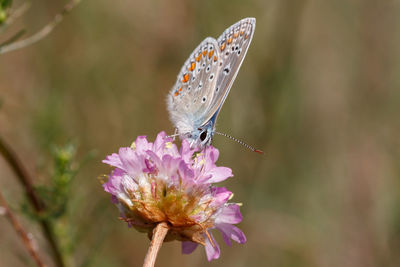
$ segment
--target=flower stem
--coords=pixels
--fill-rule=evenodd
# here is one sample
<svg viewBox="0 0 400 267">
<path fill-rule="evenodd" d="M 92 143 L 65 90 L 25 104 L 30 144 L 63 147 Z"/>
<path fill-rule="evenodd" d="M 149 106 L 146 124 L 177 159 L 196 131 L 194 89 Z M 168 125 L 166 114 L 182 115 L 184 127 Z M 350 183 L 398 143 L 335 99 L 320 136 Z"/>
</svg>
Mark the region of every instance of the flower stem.
<svg viewBox="0 0 400 267">
<path fill-rule="evenodd" d="M 157 225 L 153 231 L 153 235 L 151 243 L 144 261 L 143 267 L 153 267 L 159 250 L 167 233 L 168 233 L 169 227 L 166 222 L 162 222 Z"/>
<path fill-rule="evenodd" d="M 0 153 L 15 173 L 19 181 L 22 185 L 25 190 L 25 193 L 29 202 L 31 203 L 36 213 L 39 214 L 45 212 L 45 207 L 42 200 L 39 197 L 34 189 L 32 178 L 22 163 L 18 158 L 15 152 L 6 143 L 0 136 Z M 39 222 L 43 232 L 50 245 L 50 247 L 53 253 L 56 266 L 59 267 L 63 267 L 65 266 L 63 258 L 55 236 L 53 232 L 52 225 L 50 221 L 46 219 L 40 219 Z"/>
<path fill-rule="evenodd" d="M 0 192 L 0 203 L 1 207 L 5 210 L 5 214 L 20 237 L 31 256 L 39 267 L 44 267 L 46 266 L 39 256 L 32 241 L 32 240 L 14 215 L 11 211 L 8 205 L 8 204 Z"/>
</svg>

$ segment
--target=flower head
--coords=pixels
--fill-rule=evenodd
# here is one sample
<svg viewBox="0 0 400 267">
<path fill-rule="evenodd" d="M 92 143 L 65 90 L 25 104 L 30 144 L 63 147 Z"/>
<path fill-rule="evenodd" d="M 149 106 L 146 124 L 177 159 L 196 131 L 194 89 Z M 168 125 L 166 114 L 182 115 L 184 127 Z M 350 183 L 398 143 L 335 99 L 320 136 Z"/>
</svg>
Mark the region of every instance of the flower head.
<svg viewBox="0 0 400 267">
<path fill-rule="evenodd" d="M 233 176 L 230 168 L 224 167 L 219 167 L 215 165 L 219 155 L 218 150 L 209 145 L 203 152 L 192 149 L 184 139 L 180 151 L 168 136 L 162 131 L 157 137 L 154 143 L 148 142 L 145 136 L 139 136 L 131 147 L 120 148 L 118 153 L 107 156 L 103 163 L 109 164 L 115 168 L 108 177 L 108 181 L 103 184 L 104 190 L 112 195 L 112 200 L 118 207 L 122 218 L 131 226 L 150 235 L 154 227 L 161 222 L 168 222 L 169 230 L 166 240 L 182 240 L 182 253 L 189 254 L 200 244 L 204 245 L 208 260 L 217 259 L 220 254 L 219 246 L 214 239 L 210 229 L 217 229 L 221 232 L 225 242 L 230 245 L 231 239 L 239 243 L 246 243 L 246 237 L 240 229 L 234 226 L 242 220 L 239 205 L 234 203 L 227 203 L 233 194 L 224 187 L 216 187 L 211 185 Z"/>
</svg>

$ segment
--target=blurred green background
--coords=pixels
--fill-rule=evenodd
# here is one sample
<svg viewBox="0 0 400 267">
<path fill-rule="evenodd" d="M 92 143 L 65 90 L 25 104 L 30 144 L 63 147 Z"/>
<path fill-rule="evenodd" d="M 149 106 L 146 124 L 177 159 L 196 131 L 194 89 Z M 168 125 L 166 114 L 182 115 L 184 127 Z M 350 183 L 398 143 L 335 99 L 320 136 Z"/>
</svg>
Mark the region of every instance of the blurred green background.
<svg viewBox="0 0 400 267">
<path fill-rule="evenodd" d="M 314 0 L 186 1 L 182 0 L 162 1 L 132 1 L 83 0 L 48 37 L 27 48 L 0 56 L 0 134 L 16 151 L 35 179 L 35 184 L 46 185 L 52 172 L 51 147 L 72 142 L 77 148 L 76 162 L 82 161 L 91 150 L 97 153 L 83 165 L 71 185 L 67 213 L 58 225 L 69 266 L 141 266 L 149 243 L 147 236 L 131 229 L 118 219 L 118 212 L 96 178 L 111 169 L 100 162 L 105 156 L 130 143 L 139 135 L 146 135 L 152 141 L 160 130 L 174 133 L 166 111 L 165 99 L 183 63 L 195 47 L 207 36 L 217 37 L 230 25 L 245 17 L 256 17 L 257 23 L 254 39 L 218 121 L 218 130 L 244 140 L 265 152 L 263 157 L 223 137 L 216 136 L 213 143 L 220 151 L 219 165 L 232 167 L 235 177 L 223 183 L 236 194 L 233 201 L 242 202 L 243 221 L 239 226 L 249 239 L 245 245 L 234 244 L 230 249 L 217 234 L 221 247 L 221 258 L 208 264 L 203 247 L 191 255 L 182 255 L 179 242 L 164 243 L 155 266 L 400 266 L 400 0 Z M 40 253 L 52 267 L 47 245 L 37 225 L 18 210 L 25 196 L 12 171 L 0 157 L 0 187 L 28 231 L 34 234 Z M 45 0 L 33 2 L 30 10 L 0 37 L 4 39 L 21 29 L 26 29 L 28 37 L 49 22 L 66 2 Z M 34 266 L 10 224 L 0 216 L 0 266 Z M 18 6 L 22 1 L 14 1 L 13 5 Z"/>
</svg>

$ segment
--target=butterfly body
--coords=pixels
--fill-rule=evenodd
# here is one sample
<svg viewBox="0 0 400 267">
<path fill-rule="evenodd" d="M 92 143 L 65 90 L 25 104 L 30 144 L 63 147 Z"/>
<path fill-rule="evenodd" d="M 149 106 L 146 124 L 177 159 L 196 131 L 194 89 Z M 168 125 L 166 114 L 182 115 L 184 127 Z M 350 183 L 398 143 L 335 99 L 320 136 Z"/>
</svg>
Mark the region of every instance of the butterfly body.
<svg viewBox="0 0 400 267">
<path fill-rule="evenodd" d="M 203 147 L 211 144 L 212 138 L 215 132 L 215 122 L 246 54 L 254 33 L 255 25 L 255 18 L 245 18 L 228 28 L 217 40 L 208 36 L 192 53 L 183 66 L 178 76 L 175 84 L 168 95 L 167 102 L 170 118 L 177 130 L 180 137 L 189 141 L 191 147 Z"/>
</svg>

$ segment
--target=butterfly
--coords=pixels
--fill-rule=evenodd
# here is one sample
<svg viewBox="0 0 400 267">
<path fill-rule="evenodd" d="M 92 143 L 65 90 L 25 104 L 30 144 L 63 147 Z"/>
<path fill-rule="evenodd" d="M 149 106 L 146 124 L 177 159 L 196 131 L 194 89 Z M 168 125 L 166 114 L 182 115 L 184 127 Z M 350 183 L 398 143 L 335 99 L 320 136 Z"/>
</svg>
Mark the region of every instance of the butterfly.
<svg viewBox="0 0 400 267">
<path fill-rule="evenodd" d="M 177 134 L 183 139 L 189 141 L 191 147 L 202 148 L 211 144 L 213 136 L 216 132 L 215 127 L 216 120 L 237 75 L 253 37 L 256 23 L 255 18 L 246 18 L 239 21 L 228 28 L 219 36 L 217 40 L 211 37 L 205 38 L 196 48 L 191 54 L 182 67 L 177 77 L 177 81 L 167 96 L 167 105 L 170 118 L 176 129 Z"/>
</svg>

